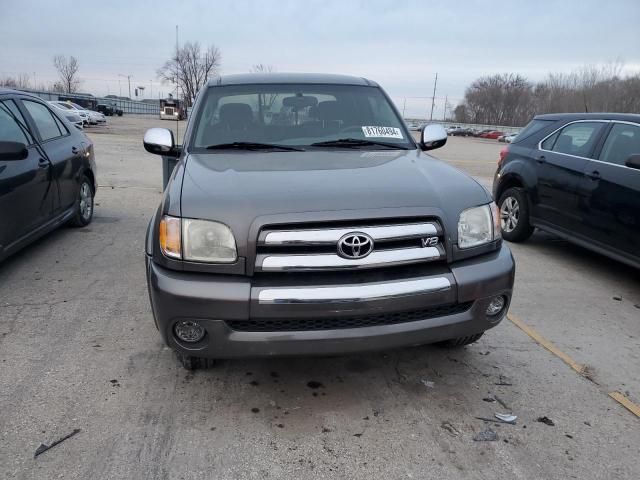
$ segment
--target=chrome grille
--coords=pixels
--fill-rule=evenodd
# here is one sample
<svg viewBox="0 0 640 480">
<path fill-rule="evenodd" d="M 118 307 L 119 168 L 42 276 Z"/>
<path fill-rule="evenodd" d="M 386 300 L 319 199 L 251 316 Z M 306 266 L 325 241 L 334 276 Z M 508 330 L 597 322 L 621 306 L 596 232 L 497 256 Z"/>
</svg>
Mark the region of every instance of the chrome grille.
<svg viewBox="0 0 640 480">
<path fill-rule="evenodd" d="M 265 227 L 258 236 L 255 272 L 267 272 L 324 271 L 370 269 L 424 262 L 436 261 L 444 258 L 443 233 L 442 228 L 436 220 L 419 220 L 413 219 L 402 221 L 396 219 L 383 221 L 379 220 L 369 222 L 363 221 L 353 223 L 301 225 L 297 226 Z M 352 234 L 365 235 L 373 241 L 373 251 L 360 258 L 347 258 L 339 252 L 338 242 Z"/>
</svg>

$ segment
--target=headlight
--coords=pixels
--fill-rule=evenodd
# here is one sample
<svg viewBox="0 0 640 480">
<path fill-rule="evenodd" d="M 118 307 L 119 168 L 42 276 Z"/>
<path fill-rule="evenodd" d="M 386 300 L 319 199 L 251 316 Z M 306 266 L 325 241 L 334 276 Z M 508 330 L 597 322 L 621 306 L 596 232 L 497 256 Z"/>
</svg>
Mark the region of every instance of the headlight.
<svg viewBox="0 0 640 480">
<path fill-rule="evenodd" d="M 236 245 L 234 237 L 230 229 L 225 225 L 217 222 L 189 219 L 182 219 L 183 248 L 183 260 L 212 263 L 231 263 L 236 261 L 237 257 Z"/>
<path fill-rule="evenodd" d="M 167 257 L 189 261 L 212 263 L 234 263 L 237 259 L 237 253 L 235 239 L 229 227 L 217 222 L 192 219 L 182 219 L 165 215 L 160 221 L 159 230 L 159 241 L 162 252 Z"/>
<path fill-rule="evenodd" d="M 488 243 L 500 238 L 499 217 L 496 205 L 492 202 L 491 204 L 471 208 L 463 211 L 460 215 L 458 226 L 458 245 L 461 249 L 473 247 Z"/>
</svg>

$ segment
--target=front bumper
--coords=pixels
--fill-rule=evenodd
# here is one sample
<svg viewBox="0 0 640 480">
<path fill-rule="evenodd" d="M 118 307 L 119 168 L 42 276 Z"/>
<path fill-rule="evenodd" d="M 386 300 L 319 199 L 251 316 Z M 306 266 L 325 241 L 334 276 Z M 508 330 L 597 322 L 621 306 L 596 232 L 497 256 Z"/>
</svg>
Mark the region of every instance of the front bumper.
<svg viewBox="0 0 640 480">
<path fill-rule="evenodd" d="M 515 268 L 510 250 L 504 243 L 498 251 L 436 269 L 432 274 L 418 278 L 387 279 L 370 283 L 351 283 L 340 285 L 320 279 L 316 285 L 293 285 L 284 283 L 286 279 L 276 281 L 242 276 L 178 272 L 161 267 L 146 255 L 146 265 L 149 293 L 156 324 L 164 340 L 171 348 L 193 356 L 220 358 L 255 357 L 289 355 L 317 355 L 338 354 L 424 344 L 480 333 L 498 324 L 505 315 L 511 298 Z M 239 329 L 237 325 L 258 325 L 263 322 L 286 320 L 290 324 L 320 320 L 363 319 L 407 312 L 433 311 L 440 306 L 468 304 L 469 308 L 450 314 L 415 319 L 415 313 L 410 321 L 348 328 L 311 329 L 268 331 L 252 331 L 251 327 Z M 183 343 L 173 335 L 174 322 L 185 319 L 195 319 L 207 330 L 204 339 L 194 344 Z M 490 300 L 497 295 L 505 295 L 508 304 L 498 316 L 488 317 L 485 312 Z"/>
</svg>

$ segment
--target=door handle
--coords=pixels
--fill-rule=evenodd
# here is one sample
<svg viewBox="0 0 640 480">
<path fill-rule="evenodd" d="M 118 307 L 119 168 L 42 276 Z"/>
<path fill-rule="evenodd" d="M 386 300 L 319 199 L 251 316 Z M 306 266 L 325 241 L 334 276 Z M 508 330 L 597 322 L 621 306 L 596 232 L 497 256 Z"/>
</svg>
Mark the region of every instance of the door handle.
<svg viewBox="0 0 640 480">
<path fill-rule="evenodd" d="M 546 159 L 544 155 L 541 155 L 537 158 L 537 162 L 543 164 L 541 163 L 545 163 Z"/>
<path fill-rule="evenodd" d="M 71 150 L 73 154 L 75 154 L 79 153 L 79 151 L 78 147 L 74 146 L 73 146 Z"/>
<path fill-rule="evenodd" d="M 38 162 L 38 167 L 41 168 L 45 168 L 49 167 L 49 162 L 45 159 L 44 158 L 40 158 Z"/>
<path fill-rule="evenodd" d="M 586 173 L 587 176 L 593 180 L 597 180 L 601 178 L 600 172 L 596 170 L 589 172 Z"/>
</svg>

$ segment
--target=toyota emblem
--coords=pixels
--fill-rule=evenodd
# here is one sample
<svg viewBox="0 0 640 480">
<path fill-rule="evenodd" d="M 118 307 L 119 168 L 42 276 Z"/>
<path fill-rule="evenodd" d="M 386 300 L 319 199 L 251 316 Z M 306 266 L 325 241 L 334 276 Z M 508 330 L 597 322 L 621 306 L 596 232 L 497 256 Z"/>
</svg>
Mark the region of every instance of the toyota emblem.
<svg viewBox="0 0 640 480">
<path fill-rule="evenodd" d="M 360 259 L 369 255 L 373 250 L 373 239 L 367 234 L 359 232 L 355 232 L 353 233 L 349 233 L 340 238 L 338 242 L 338 254 L 342 257 L 348 259 Z"/>
</svg>

